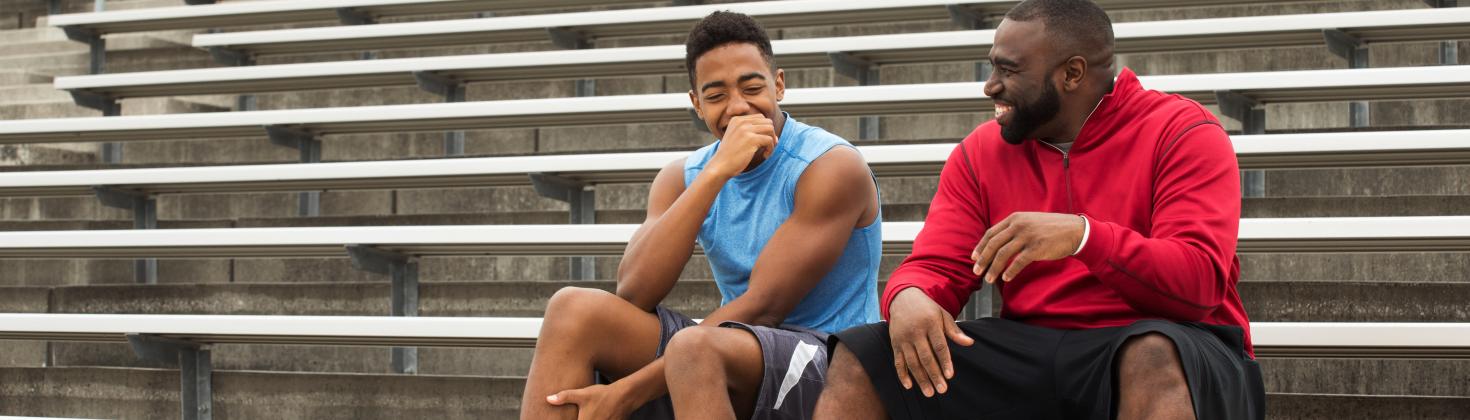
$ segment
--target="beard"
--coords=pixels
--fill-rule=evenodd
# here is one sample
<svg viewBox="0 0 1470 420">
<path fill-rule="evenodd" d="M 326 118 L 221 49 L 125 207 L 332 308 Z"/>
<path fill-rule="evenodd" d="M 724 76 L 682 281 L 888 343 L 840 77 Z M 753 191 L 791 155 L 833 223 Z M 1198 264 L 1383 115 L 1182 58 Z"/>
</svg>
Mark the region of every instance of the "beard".
<svg viewBox="0 0 1470 420">
<path fill-rule="evenodd" d="M 1060 111 L 1060 96 L 1054 85 L 1049 82 L 1043 83 L 1043 91 L 1041 96 L 1031 103 L 1014 103 L 1011 113 L 1012 121 L 1008 124 L 1001 127 L 1002 138 L 1008 143 L 1014 145 L 1019 145 L 1034 131 L 1041 126 L 1051 121 Z"/>
</svg>

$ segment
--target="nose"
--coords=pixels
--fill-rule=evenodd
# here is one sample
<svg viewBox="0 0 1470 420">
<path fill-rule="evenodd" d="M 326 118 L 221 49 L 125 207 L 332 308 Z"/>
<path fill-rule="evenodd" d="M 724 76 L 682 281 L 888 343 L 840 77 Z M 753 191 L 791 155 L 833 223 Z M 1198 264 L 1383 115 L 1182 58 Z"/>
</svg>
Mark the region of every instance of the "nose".
<svg viewBox="0 0 1470 420">
<path fill-rule="evenodd" d="M 997 75 L 997 72 L 993 71 L 985 81 L 983 88 L 983 93 L 990 98 L 994 98 L 1004 90 Z"/>
<path fill-rule="evenodd" d="M 748 101 L 741 95 L 730 95 L 730 99 L 726 109 L 726 114 L 731 117 L 751 114 L 753 110 Z"/>
</svg>

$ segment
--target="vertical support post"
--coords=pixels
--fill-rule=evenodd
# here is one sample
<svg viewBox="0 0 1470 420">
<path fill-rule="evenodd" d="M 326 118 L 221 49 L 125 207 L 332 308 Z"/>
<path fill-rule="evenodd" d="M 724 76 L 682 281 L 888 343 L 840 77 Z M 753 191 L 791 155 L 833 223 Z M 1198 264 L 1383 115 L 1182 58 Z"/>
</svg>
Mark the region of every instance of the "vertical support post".
<svg viewBox="0 0 1470 420">
<path fill-rule="evenodd" d="M 530 173 L 530 178 L 533 187 L 541 196 L 569 203 L 570 207 L 570 224 L 595 224 L 595 189 L 592 185 L 579 181 L 559 176 L 542 173 Z M 571 257 L 569 272 L 573 280 L 596 280 L 594 257 L 587 257 Z"/>
<path fill-rule="evenodd" d="M 85 28 L 73 27 L 64 27 L 63 30 L 69 39 L 88 44 L 90 52 L 89 74 L 101 74 L 105 72 L 106 62 L 106 42 L 99 33 Z M 84 97 L 74 92 L 73 99 L 80 105 L 103 111 L 104 116 L 115 116 L 120 115 L 120 107 L 114 99 L 100 95 L 83 92 Z M 121 163 L 122 153 L 121 144 L 114 142 L 106 142 L 101 145 L 101 155 L 103 163 L 112 164 Z M 98 0 L 97 8 L 100 12 L 102 5 L 102 0 Z"/>
<path fill-rule="evenodd" d="M 1367 45 L 1360 39 L 1337 29 L 1323 29 L 1323 33 L 1325 42 L 1330 52 L 1348 61 L 1349 68 L 1356 69 L 1369 68 L 1369 51 Z M 1370 119 L 1368 103 L 1363 101 L 1355 101 L 1350 103 L 1349 120 L 1351 127 L 1357 128 L 1370 126 Z"/>
<path fill-rule="evenodd" d="M 973 293 L 969 301 L 962 309 L 959 320 L 973 320 L 995 316 L 993 309 L 995 299 L 998 294 L 998 289 L 993 285 L 989 285 Z"/>
<path fill-rule="evenodd" d="M 1216 101 L 1222 113 L 1241 122 L 1243 127 L 1243 134 L 1265 134 L 1265 111 L 1261 104 L 1254 99 L 1234 91 L 1215 91 Z M 1243 197 L 1265 197 L 1265 179 L 1264 172 L 1260 170 L 1241 171 Z"/>
<path fill-rule="evenodd" d="M 360 25 L 373 24 L 377 23 L 376 17 L 365 11 L 349 7 L 343 7 L 335 10 L 341 24 L 346 25 Z M 376 58 L 376 53 L 369 51 L 361 53 L 360 59 L 365 60 L 370 60 Z"/>
<path fill-rule="evenodd" d="M 880 84 L 880 71 L 878 66 L 874 63 L 857 57 L 847 52 L 830 52 L 828 54 L 835 73 L 854 79 L 860 86 L 871 86 Z M 881 134 L 880 119 L 876 116 L 863 116 L 859 122 L 859 140 L 876 140 L 880 138 Z"/>
<path fill-rule="evenodd" d="M 443 96 L 446 103 L 456 103 L 465 101 L 465 87 L 464 83 L 449 77 L 426 71 L 416 71 L 412 73 L 419 87 L 423 90 Z M 444 143 L 445 156 L 464 156 L 465 135 L 463 130 L 445 132 Z"/>
<path fill-rule="evenodd" d="M 592 42 L 584 34 L 568 28 L 547 28 L 548 35 L 552 43 L 562 49 L 585 49 L 592 48 Z M 595 83 L 595 79 L 579 79 L 574 82 L 575 97 L 584 97 L 595 96 L 596 87 Z"/>
<path fill-rule="evenodd" d="M 1458 41 L 1443 41 L 1440 45 L 1440 49 L 1439 53 L 1441 65 L 1459 65 Z M 1448 8 L 1459 7 L 1459 0 L 1424 0 L 1431 8 Z"/>
<path fill-rule="evenodd" d="M 210 347 L 200 343 L 141 334 L 127 334 L 126 336 L 135 354 L 141 359 L 171 365 L 177 363 L 180 372 L 181 394 L 181 418 L 185 420 L 209 420 L 212 416 L 212 360 Z"/>
<path fill-rule="evenodd" d="M 103 186 L 94 186 L 93 190 L 95 195 L 104 206 L 134 211 L 134 229 L 157 229 L 157 208 L 156 199 L 142 192 Z M 157 260 L 152 258 L 134 260 L 135 281 L 139 284 L 157 284 Z"/>
<path fill-rule="evenodd" d="M 397 317 L 417 317 L 419 313 L 419 288 L 418 265 L 416 259 L 409 255 L 380 249 L 365 245 L 352 244 L 345 246 L 354 268 L 359 270 L 388 275 L 391 279 L 390 292 L 390 315 Z M 391 370 L 396 373 L 417 374 L 417 347 L 395 347 L 390 350 Z"/>
<path fill-rule="evenodd" d="M 268 136 L 272 144 L 299 149 L 300 155 L 300 162 L 305 163 L 317 163 L 321 161 L 321 143 L 314 134 L 306 130 L 298 128 L 281 126 L 264 126 Z M 299 204 L 298 215 L 312 217 L 320 215 L 320 191 L 306 191 L 299 193 L 298 206 Z"/>
</svg>

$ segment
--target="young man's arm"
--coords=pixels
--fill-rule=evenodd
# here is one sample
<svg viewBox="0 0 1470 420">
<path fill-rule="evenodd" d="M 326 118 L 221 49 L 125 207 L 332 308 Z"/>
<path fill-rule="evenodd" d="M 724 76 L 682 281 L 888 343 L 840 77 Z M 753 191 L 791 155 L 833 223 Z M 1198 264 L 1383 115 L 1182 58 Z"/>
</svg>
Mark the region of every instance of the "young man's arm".
<svg viewBox="0 0 1470 420">
<path fill-rule="evenodd" d="M 867 166 L 856 149 L 838 147 L 818 158 L 803 174 L 797 185 L 794 211 L 787 221 L 779 227 L 758 258 L 745 294 L 716 310 L 702 321 L 702 325 L 714 326 L 728 320 L 757 325 L 774 326 L 779 324 L 785 317 L 830 270 L 840 256 L 854 229 L 871 223 L 877 215 L 877 191 Z M 626 398 L 637 406 L 667 392 L 663 360 L 659 359 L 614 384 Z"/>
<path fill-rule="evenodd" d="M 692 253 L 699 230 L 715 199 L 727 181 L 743 172 L 757 152 L 773 149 L 776 134 L 772 121 L 758 116 L 732 118 L 724 139 L 699 175 L 685 188 L 684 159 L 672 163 L 661 170 L 651 185 L 647 217 L 628 243 L 618 270 L 616 295 L 650 312 L 671 290 Z"/>
</svg>

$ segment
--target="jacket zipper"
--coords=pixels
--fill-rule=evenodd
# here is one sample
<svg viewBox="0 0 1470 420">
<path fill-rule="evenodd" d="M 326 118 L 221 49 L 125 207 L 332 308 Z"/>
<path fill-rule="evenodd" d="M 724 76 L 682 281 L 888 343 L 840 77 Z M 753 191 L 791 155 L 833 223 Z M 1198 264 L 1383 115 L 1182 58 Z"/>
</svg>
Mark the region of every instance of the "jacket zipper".
<svg viewBox="0 0 1470 420">
<path fill-rule="evenodd" d="M 1038 139 L 1037 141 L 1044 144 L 1060 153 L 1062 158 L 1064 173 L 1064 183 L 1067 202 L 1067 213 L 1076 213 L 1074 206 L 1071 188 L 1070 171 L 1070 156 L 1068 151 L 1064 151 L 1060 148 L 1047 142 Z"/>
</svg>

